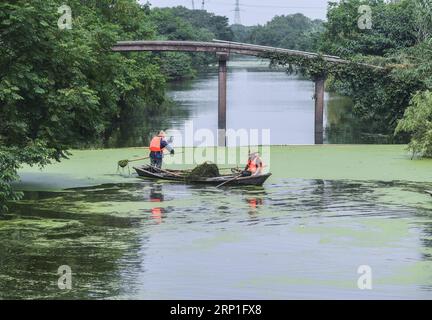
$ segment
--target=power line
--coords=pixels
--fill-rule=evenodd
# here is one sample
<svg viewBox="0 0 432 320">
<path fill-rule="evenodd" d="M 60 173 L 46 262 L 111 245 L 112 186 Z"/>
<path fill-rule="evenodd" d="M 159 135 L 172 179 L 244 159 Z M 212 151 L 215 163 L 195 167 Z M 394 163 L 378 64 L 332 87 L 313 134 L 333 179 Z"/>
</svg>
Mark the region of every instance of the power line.
<svg viewBox="0 0 432 320">
<path fill-rule="evenodd" d="M 268 5 L 240 5 L 243 7 L 247 7 L 266 8 L 274 8 L 291 9 L 325 9 L 328 7 L 312 6 L 286 6 Z"/>
<path fill-rule="evenodd" d="M 291 9 L 325 9 L 328 7 L 320 6 L 289 6 L 269 5 L 262 5 L 256 4 L 258 5 L 248 4 L 239 4 L 239 7 L 248 7 L 255 8 L 253 7 L 260 8 L 272 8 Z M 221 2 L 216 0 L 212 2 L 215 4 L 213 5 L 232 5 L 232 4 L 225 2 Z"/>
</svg>

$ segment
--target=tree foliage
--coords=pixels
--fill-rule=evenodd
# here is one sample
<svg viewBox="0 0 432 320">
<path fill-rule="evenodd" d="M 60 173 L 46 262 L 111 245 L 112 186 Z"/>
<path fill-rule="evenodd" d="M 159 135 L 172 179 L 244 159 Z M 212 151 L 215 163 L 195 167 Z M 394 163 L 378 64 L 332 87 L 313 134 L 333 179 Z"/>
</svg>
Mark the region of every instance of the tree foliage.
<svg viewBox="0 0 432 320">
<path fill-rule="evenodd" d="M 321 44 L 320 48 L 322 52 L 347 58 L 357 55 L 366 55 L 383 56 L 399 49 L 409 47 L 416 43 L 415 31 L 416 27 L 415 24 L 412 1 L 410 0 L 404 0 L 393 3 L 383 0 L 347 0 L 338 2 L 330 2 L 327 17 L 328 21 L 325 24 L 325 31 L 321 40 Z M 362 18 L 362 14 L 358 9 L 365 5 L 369 6 L 371 14 L 371 28 L 360 28 L 359 24 Z"/>
<path fill-rule="evenodd" d="M 228 23 L 228 18 L 219 16 L 203 10 L 190 10 L 181 6 L 170 8 L 156 8 L 151 11 L 150 20 L 156 27 L 157 37 L 162 40 L 179 40 L 202 41 L 212 41 L 213 39 L 232 40 L 233 35 Z M 194 53 L 173 52 L 158 54 L 162 66 L 162 70 L 169 79 L 175 80 L 194 77 L 197 70 L 203 70 L 207 68 L 209 64 L 216 62 L 216 57 L 205 53 Z"/>
<path fill-rule="evenodd" d="M 205 32 L 210 33 L 213 39 L 225 40 L 229 41 L 233 40 L 234 35 L 232 30 L 229 25 L 229 21 L 228 17 L 215 15 L 216 14 L 203 10 L 190 10 L 185 7 L 181 6 L 170 8 L 161 10 L 170 10 L 174 16 L 187 22 L 191 24 L 196 32 Z"/>
<path fill-rule="evenodd" d="M 432 91 L 427 91 L 423 92 L 419 92 L 413 96 L 409 106 L 406 110 L 403 119 L 397 124 L 396 133 L 403 132 L 407 132 L 411 134 L 411 140 L 409 144 L 409 148 L 413 153 L 413 157 L 415 154 L 427 157 L 432 157 Z"/>
<path fill-rule="evenodd" d="M 319 35 L 323 30 L 323 21 L 319 20 L 312 20 L 300 13 L 295 14 L 275 16 L 272 20 L 265 24 L 251 27 L 247 27 L 240 25 L 233 25 L 234 36 L 235 41 L 269 46 L 285 48 L 296 50 L 311 51 L 315 51 L 318 44 Z"/>
<path fill-rule="evenodd" d="M 56 0 L 39 0 L 31 1 L 19 0 L 15 1 L 4 1 L 0 3 L 0 149 L 2 161 L 0 201 L 4 209 L 4 201 L 14 195 L 10 190 L 9 183 L 17 178 L 16 171 L 21 163 L 44 165 L 51 161 L 63 158 L 67 149 L 72 146 L 88 146 L 98 144 L 116 130 L 116 121 L 124 108 L 134 107 L 151 109 L 163 102 L 165 80 L 159 71 L 159 67 L 150 54 L 138 54 L 122 55 L 111 52 L 112 45 L 119 39 L 152 39 L 155 35 L 154 30 L 148 23 L 146 10 L 131 0 L 117 1 L 114 6 L 111 1 L 68 1 L 73 13 L 73 26 L 71 30 L 60 30 L 57 24 L 60 16 L 57 9 L 64 3 Z"/>
<path fill-rule="evenodd" d="M 157 36 L 160 40 L 180 40 L 203 41 L 211 41 L 213 35 L 207 28 L 200 28 L 196 29 L 190 22 L 176 15 L 173 8 L 156 8 L 151 12 L 150 19 L 156 28 Z M 196 69 L 201 69 L 208 65 L 210 60 L 207 55 L 192 54 L 181 52 L 170 52 L 168 53 L 160 53 L 156 54 L 160 59 L 160 63 L 162 67 L 162 72 L 170 79 L 176 80 L 195 77 Z"/>
</svg>

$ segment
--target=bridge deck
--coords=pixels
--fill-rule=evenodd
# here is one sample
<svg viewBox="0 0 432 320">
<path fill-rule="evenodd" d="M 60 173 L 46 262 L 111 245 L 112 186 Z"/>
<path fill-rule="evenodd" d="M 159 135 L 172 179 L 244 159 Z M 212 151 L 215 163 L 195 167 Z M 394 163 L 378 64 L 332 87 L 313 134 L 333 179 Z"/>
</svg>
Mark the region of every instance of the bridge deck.
<svg viewBox="0 0 432 320">
<path fill-rule="evenodd" d="M 314 53 L 281 48 L 264 46 L 241 43 L 218 40 L 213 40 L 213 42 L 183 41 L 152 41 L 120 41 L 113 47 L 113 51 L 122 52 L 145 51 L 174 51 L 197 52 L 225 53 L 228 54 L 237 54 L 257 56 L 267 53 L 279 53 L 310 58 L 315 58 L 321 55 Z M 337 63 L 348 63 L 348 61 L 335 56 L 326 55 L 322 55 L 322 58 L 327 61 Z"/>
</svg>

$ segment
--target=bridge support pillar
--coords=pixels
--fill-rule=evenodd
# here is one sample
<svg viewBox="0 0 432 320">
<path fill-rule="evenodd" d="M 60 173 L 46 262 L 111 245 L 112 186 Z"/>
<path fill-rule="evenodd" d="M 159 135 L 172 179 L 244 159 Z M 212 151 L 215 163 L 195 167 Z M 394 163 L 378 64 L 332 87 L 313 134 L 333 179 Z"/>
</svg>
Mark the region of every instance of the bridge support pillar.
<svg viewBox="0 0 432 320">
<path fill-rule="evenodd" d="M 218 147 L 226 147 L 226 119 L 227 97 L 227 66 L 228 54 L 224 53 L 217 53 L 219 60 L 219 65 L 218 88 Z"/>
<path fill-rule="evenodd" d="M 315 80 L 315 123 L 314 129 L 315 133 L 315 144 L 323 144 L 324 136 L 324 118 L 323 120 L 324 112 L 324 103 L 325 77 L 321 77 L 316 79 Z"/>
</svg>

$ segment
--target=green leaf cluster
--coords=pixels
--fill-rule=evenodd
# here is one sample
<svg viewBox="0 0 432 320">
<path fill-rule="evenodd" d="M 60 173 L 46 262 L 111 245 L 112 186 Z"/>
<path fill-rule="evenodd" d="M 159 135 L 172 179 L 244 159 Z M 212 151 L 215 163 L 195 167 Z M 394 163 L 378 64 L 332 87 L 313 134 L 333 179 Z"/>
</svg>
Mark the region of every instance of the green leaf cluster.
<svg viewBox="0 0 432 320">
<path fill-rule="evenodd" d="M 309 51 L 315 51 L 318 46 L 320 34 L 324 31 L 323 21 L 318 19 L 313 20 L 300 13 L 287 15 L 278 15 L 264 25 L 251 26 L 235 25 L 231 27 L 234 33 L 234 41 L 246 43 L 250 43 L 268 46 L 278 47 L 296 50 Z"/>
<path fill-rule="evenodd" d="M 400 120 L 396 129 L 396 133 L 406 132 L 411 134 L 411 140 L 409 144 L 409 147 L 413 154 L 413 156 L 418 155 L 426 157 L 432 157 L 432 91 L 417 92 L 411 100 L 409 107 L 406 110 L 403 119 Z"/>
</svg>

